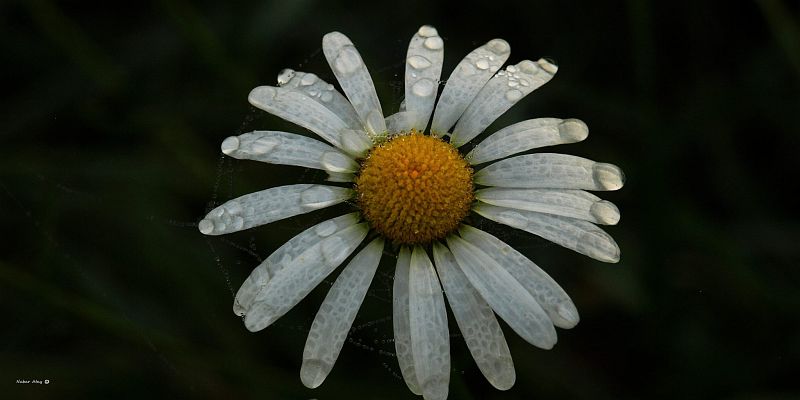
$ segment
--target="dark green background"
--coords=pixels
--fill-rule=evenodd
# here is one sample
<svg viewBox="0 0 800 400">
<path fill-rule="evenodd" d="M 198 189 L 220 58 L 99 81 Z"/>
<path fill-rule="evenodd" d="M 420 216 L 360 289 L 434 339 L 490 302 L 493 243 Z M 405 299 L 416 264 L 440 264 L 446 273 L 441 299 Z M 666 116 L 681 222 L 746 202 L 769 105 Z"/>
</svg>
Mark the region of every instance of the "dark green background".
<svg viewBox="0 0 800 400">
<path fill-rule="evenodd" d="M 0 398 L 110 398 L 175 397 L 284 399 L 411 398 L 391 355 L 391 260 L 386 257 L 333 372 L 319 390 L 301 386 L 299 369 L 305 333 L 335 274 L 278 323 L 253 335 L 231 311 L 232 293 L 259 261 L 306 225 L 348 209 L 346 205 L 225 237 L 204 238 L 194 225 L 213 204 L 271 186 L 324 179 L 320 172 L 222 158 L 218 146 L 226 136 L 258 129 L 302 130 L 250 107 L 245 98 L 252 87 L 273 83 L 282 67 L 301 69 L 335 81 L 320 51 L 321 36 L 334 29 L 344 32 L 356 43 L 372 73 L 387 114 L 396 111 L 402 96 L 403 63 L 408 39 L 422 23 L 434 24 L 445 39 L 445 77 L 467 52 L 495 36 L 509 40 L 513 62 L 547 56 L 559 62 L 557 78 L 521 102 L 488 130 L 529 117 L 578 117 L 592 129 L 587 142 L 553 149 L 620 165 L 629 179 L 622 191 L 600 194 L 620 206 L 621 224 L 607 229 L 622 247 L 622 261 L 616 265 L 603 264 L 512 229 L 473 220 L 520 249 L 557 279 L 577 303 L 583 321 L 573 330 L 559 330 L 559 343 L 550 351 L 537 350 L 506 329 L 517 372 L 517 385 L 507 393 L 494 390 L 480 375 L 460 337 L 452 338 L 451 399 L 800 398 L 796 381 L 800 358 L 800 292 L 797 198 L 789 193 L 798 183 L 797 153 L 800 134 L 800 13 L 795 1 L 728 2 L 622 1 L 584 3 L 545 1 L 442 4 L 409 0 L 384 5 L 306 0 L 278 2 L 163 1 L 106 3 L 37 1 L 5 1 L 0 8 L 3 93 L 0 109 L 0 308 Z M 50 385 L 17 385 L 15 379 L 50 379 Z"/>
</svg>

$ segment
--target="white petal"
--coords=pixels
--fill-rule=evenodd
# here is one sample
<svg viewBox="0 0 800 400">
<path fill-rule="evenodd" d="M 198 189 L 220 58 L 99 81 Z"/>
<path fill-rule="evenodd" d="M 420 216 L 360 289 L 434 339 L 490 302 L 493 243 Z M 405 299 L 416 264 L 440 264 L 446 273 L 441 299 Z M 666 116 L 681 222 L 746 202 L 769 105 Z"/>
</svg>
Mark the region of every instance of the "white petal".
<svg viewBox="0 0 800 400">
<path fill-rule="evenodd" d="M 476 146 L 466 157 L 472 165 L 476 165 L 506 157 L 518 153 L 537 148 L 561 144 L 572 143 L 584 140 L 588 135 L 588 128 L 582 121 L 575 119 L 539 118 L 524 121 L 511 125 L 492 134 Z"/>
<path fill-rule="evenodd" d="M 515 373 L 510 351 L 504 338 L 502 330 L 491 308 L 469 282 L 463 272 L 458 268 L 456 260 L 447 248 L 437 242 L 433 246 L 435 264 L 448 301 L 469 349 L 479 368 L 488 381 L 495 387 L 501 390 L 506 390 L 512 387 L 515 381 Z"/>
<path fill-rule="evenodd" d="M 448 392 L 450 365 L 449 337 L 446 312 L 441 288 L 436 273 L 430 260 L 424 250 L 419 246 L 415 246 L 411 256 L 409 278 L 409 304 L 411 344 L 416 375 L 425 400 L 446 399 Z"/>
<path fill-rule="evenodd" d="M 410 127 L 423 132 L 427 126 L 435 101 L 438 90 L 439 80 L 441 76 L 444 48 L 443 42 L 436 29 L 431 26 L 422 26 L 411 40 L 409 45 L 406 59 L 405 82 L 405 110 L 414 113 L 415 120 Z"/>
<path fill-rule="evenodd" d="M 356 255 L 335 281 L 318 311 L 310 329 L 303 353 L 303 361 L 300 373 L 303 384 L 310 388 L 316 388 L 322 383 L 331 370 L 338 356 L 379 264 L 383 250 L 384 243 L 381 238 L 377 238 Z"/>
<path fill-rule="evenodd" d="M 311 99 L 303 93 L 278 87 L 260 86 L 252 90 L 248 98 L 252 105 L 309 130 L 315 133 L 336 147 L 342 148 L 340 137 L 342 130 L 350 129 L 340 117 L 319 103 Z"/>
<path fill-rule="evenodd" d="M 366 236 L 369 229 L 366 223 L 361 223 L 344 229 L 314 244 L 283 268 L 278 271 L 255 298 L 253 303 L 244 320 L 246 328 L 252 332 L 259 331 L 265 328 L 287 312 L 299 302 L 351 254 Z"/>
<path fill-rule="evenodd" d="M 472 210 L 487 218 L 536 235 L 560 245 L 603 262 L 615 263 L 619 261 L 620 255 L 620 249 L 611 236 L 595 225 L 589 222 L 571 218 L 494 206 L 478 203 Z"/>
<path fill-rule="evenodd" d="M 352 189 L 330 186 L 307 184 L 298 184 L 276 187 L 245 195 L 226 202 L 209 212 L 205 218 L 198 225 L 200 232 L 207 235 L 218 235 L 235 232 L 327 207 L 340 203 L 352 197 L 353 193 Z"/>
<path fill-rule="evenodd" d="M 574 327 L 579 321 L 579 315 L 576 307 L 565 291 L 545 272 L 533 262 L 496 237 L 490 234 L 470 226 L 462 225 L 459 231 L 462 238 L 493 257 L 499 265 L 506 269 L 528 292 L 532 294 L 539 304 L 546 312 L 556 326 L 567 329 Z"/>
<path fill-rule="evenodd" d="M 330 32 L 323 37 L 322 47 L 326 58 L 339 83 L 359 116 L 368 133 L 374 136 L 383 134 L 386 130 L 382 109 L 371 77 L 359 53 L 349 38 L 338 32 Z"/>
<path fill-rule="evenodd" d="M 508 66 L 505 71 L 498 72 L 480 91 L 459 120 L 451 136 L 451 144 L 458 147 L 468 142 L 481 133 L 496 119 L 504 113 L 516 103 L 528 94 L 550 80 L 556 72 L 557 67 L 543 59 L 536 62 L 525 60 L 513 66 Z"/>
<path fill-rule="evenodd" d="M 616 190 L 622 188 L 624 181 L 624 176 L 621 170 L 615 165 L 604 163 L 600 163 L 587 159 L 571 155 L 548 153 L 539 153 L 527 155 L 518 156 L 496 162 L 475 173 L 473 181 L 479 185 L 524 188 L 580 189 L 589 190 Z"/>
<path fill-rule="evenodd" d="M 357 168 L 357 163 L 350 157 L 336 149 L 317 140 L 303 136 L 279 131 L 256 131 L 240 135 L 228 137 L 224 140 L 221 147 L 223 153 L 238 159 L 247 159 L 276 164 L 292 165 L 338 172 L 354 172 Z"/>
<path fill-rule="evenodd" d="M 235 314 L 240 316 L 245 315 L 250 308 L 255 298 L 266 285 L 270 278 L 317 242 L 357 223 L 360 215 L 356 212 L 348 214 L 322 222 L 309 228 L 292 238 L 266 258 L 263 262 L 256 267 L 242 285 L 236 295 L 233 308 Z"/>
<path fill-rule="evenodd" d="M 551 349 L 557 340 L 556 333 L 550 318 L 527 290 L 489 255 L 473 245 L 454 235 L 447 237 L 447 242 L 461 269 L 475 288 L 498 315 L 506 321 L 513 330 L 525 340 L 534 345 L 544 349 Z"/>
<path fill-rule="evenodd" d="M 579 219 L 600 224 L 613 225 L 619 222 L 620 216 L 619 210 L 613 203 L 601 199 L 593 194 L 580 190 L 538 189 L 522 189 L 491 187 L 475 191 L 475 198 L 488 204 L 504 207 L 556 215 Z"/>
<path fill-rule="evenodd" d="M 411 257 L 411 253 L 407 247 L 403 246 L 400 250 L 397 261 L 393 286 L 393 324 L 395 348 L 398 361 L 403 378 L 412 393 L 418 395 L 422 394 L 417 378 L 414 365 L 411 342 L 409 321 L 409 270 Z"/>
<path fill-rule="evenodd" d="M 481 89 L 499 69 L 508 58 L 510 54 L 510 47 L 506 41 L 501 39 L 493 39 L 470 53 L 458 64 L 449 77 L 438 102 L 435 111 L 431 129 L 432 134 L 443 136 L 456 122 Z"/>
<path fill-rule="evenodd" d="M 367 152 L 370 149 L 374 146 L 374 140 L 367 135 L 367 133 L 362 130 L 344 129 L 340 134 L 341 148 L 347 152 L 357 157 L 363 157 Z"/>
<path fill-rule="evenodd" d="M 313 73 L 307 73 L 285 69 L 279 76 L 278 84 L 285 89 L 299 92 L 319 103 L 324 107 L 328 109 L 336 115 L 352 129 L 359 130 L 363 129 L 361 121 L 350 103 L 333 85 L 326 82 Z"/>
</svg>

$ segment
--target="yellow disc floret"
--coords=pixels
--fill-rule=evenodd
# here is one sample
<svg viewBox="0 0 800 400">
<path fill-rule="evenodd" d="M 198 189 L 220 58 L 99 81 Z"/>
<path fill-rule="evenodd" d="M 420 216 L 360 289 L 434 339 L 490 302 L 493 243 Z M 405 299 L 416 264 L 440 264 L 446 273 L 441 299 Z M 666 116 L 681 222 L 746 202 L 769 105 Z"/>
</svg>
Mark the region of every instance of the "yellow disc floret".
<svg viewBox="0 0 800 400">
<path fill-rule="evenodd" d="M 373 228 L 394 242 L 402 244 L 421 244 L 444 238 L 449 233 L 455 230 L 469 211 L 473 196 L 472 171 L 468 164 L 454 147 L 438 138 L 414 133 L 399 135 L 374 148 L 364 160 L 356 182 L 357 200 L 364 216 Z"/>
</svg>

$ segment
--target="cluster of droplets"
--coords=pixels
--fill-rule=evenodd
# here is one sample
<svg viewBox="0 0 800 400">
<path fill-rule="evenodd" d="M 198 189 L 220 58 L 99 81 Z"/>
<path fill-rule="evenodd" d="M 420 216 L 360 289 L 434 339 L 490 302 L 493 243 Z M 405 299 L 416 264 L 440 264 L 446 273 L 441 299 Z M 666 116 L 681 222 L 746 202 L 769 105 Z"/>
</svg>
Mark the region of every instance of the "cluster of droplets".
<svg viewBox="0 0 800 400">
<path fill-rule="evenodd" d="M 284 69 L 277 77 L 278 86 L 282 87 L 286 87 L 303 92 L 310 97 L 318 99 L 323 102 L 328 102 L 332 100 L 334 91 L 334 86 L 321 80 L 315 74 L 296 71 L 289 69 Z"/>
<path fill-rule="evenodd" d="M 407 65 L 411 68 L 410 75 L 405 78 L 417 81 L 411 85 L 411 90 L 414 95 L 421 97 L 427 97 L 434 94 L 438 83 L 428 78 L 423 77 L 418 79 L 418 73 L 428 69 L 434 64 L 431 59 L 422 54 L 414 54 L 407 58 Z M 434 27 L 428 26 L 423 26 L 418 30 L 417 34 L 422 43 L 425 52 L 430 53 L 431 56 L 441 57 L 439 53 L 443 51 L 443 41 Z"/>
<path fill-rule="evenodd" d="M 251 206 L 247 211 L 237 202 L 231 201 L 222 206 L 211 211 L 206 219 L 203 219 L 198 226 L 200 231 L 204 234 L 209 234 L 216 231 L 223 232 L 230 228 L 234 230 L 242 229 L 244 225 L 244 219 L 241 214 L 251 214 L 255 211 Z"/>
<path fill-rule="evenodd" d="M 557 70 L 557 66 L 549 61 L 541 59 L 536 62 L 525 60 L 516 65 L 510 65 L 503 71 L 497 72 L 497 77 L 501 78 L 505 78 L 507 87 L 509 88 L 505 95 L 506 99 L 511 102 L 516 102 L 526 95 L 522 90 L 516 89 L 520 87 L 525 88 L 531 86 L 531 82 L 537 74 L 544 73 L 551 75 L 555 74 Z"/>
<path fill-rule="evenodd" d="M 493 39 L 484 46 L 469 54 L 468 56 L 469 62 L 463 64 L 458 72 L 464 76 L 470 76 L 474 75 L 480 71 L 489 71 L 493 73 L 497 72 L 507 58 L 510 48 L 507 42 L 501 39 Z"/>
</svg>

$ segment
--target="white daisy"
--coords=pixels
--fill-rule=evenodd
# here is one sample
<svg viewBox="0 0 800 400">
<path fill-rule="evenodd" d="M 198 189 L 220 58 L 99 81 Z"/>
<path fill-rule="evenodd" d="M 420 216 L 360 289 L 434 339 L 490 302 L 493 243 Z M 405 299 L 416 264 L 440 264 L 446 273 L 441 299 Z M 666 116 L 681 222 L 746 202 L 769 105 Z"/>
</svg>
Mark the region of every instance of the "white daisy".
<svg viewBox="0 0 800 400">
<path fill-rule="evenodd" d="M 393 321 L 396 352 L 402 375 L 411 391 L 432 400 L 447 398 L 450 368 L 449 337 L 443 290 L 476 364 L 490 383 L 502 391 L 514 385 L 515 373 L 510 353 L 495 314 L 499 315 L 517 334 L 538 348 L 549 349 L 557 342 L 555 327 L 570 328 L 579 323 L 578 311 L 564 290 L 537 265 L 499 239 L 463 222 L 471 211 L 491 220 L 526 231 L 606 263 L 619 261 L 620 250 L 612 238 L 595 224 L 616 224 L 620 217 L 618 208 L 584 190 L 617 190 L 624 184 L 619 167 L 569 155 L 544 153 L 509 156 L 542 147 L 581 141 L 589 135 L 586 125 L 578 119 L 535 118 L 496 131 L 464 156 L 457 150 L 477 136 L 515 103 L 553 77 L 558 67 L 543 59 L 523 62 L 500 69 L 511 53 L 507 41 L 495 38 L 467 55 L 452 72 L 436 104 L 443 59 L 443 41 L 433 26 L 422 26 L 411 40 L 406 58 L 405 99 L 399 112 L 385 118 L 368 70 L 350 39 L 336 31 L 323 37 L 323 51 L 345 95 L 313 74 L 286 70 L 278 76 L 278 87 L 259 86 L 248 95 L 251 104 L 318 134 L 326 143 L 300 135 L 275 131 L 256 131 L 223 140 L 221 152 L 232 157 L 325 170 L 337 185 L 297 184 L 272 188 L 233 199 L 212 210 L 198 225 L 202 234 L 213 235 L 235 232 L 351 200 L 359 211 L 318 223 L 288 241 L 254 269 L 235 296 L 234 309 L 250 331 L 261 331 L 292 308 L 359 248 L 370 232 L 374 238 L 353 257 L 335 281 L 313 321 L 303 353 L 301 380 L 309 388 L 319 387 L 333 367 L 382 257 L 385 239 L 399 249 L 393 287 Z M 489 164 L 473 173 L 473 166 Z"/>
</svg>

